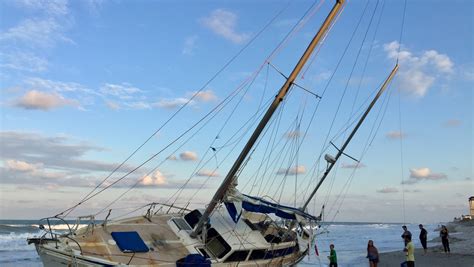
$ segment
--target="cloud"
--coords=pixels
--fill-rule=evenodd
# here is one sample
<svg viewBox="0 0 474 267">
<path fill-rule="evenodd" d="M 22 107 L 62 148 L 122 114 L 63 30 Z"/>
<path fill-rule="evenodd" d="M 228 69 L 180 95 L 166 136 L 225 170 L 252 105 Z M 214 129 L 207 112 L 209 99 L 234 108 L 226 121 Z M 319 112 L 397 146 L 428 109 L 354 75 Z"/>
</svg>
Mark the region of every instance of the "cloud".
<svg viewBox="0 0 474 267">
<path fill-rule="evenodd" d="M 400 191 L 396 188 L 392 187 L 387 187 L 385 188 L 383 188 L 375 191 L 378 193 L 396 193 Z"/>
<path fill-rule="evenodd" d="M 43 58 L 38 57 L 31 53 L 27 52 L 16 52 L 12 53 L 0 53 L 0 61 L 1 59 L 0 67 L 5 68 L 21 71 L 34 72 L 42 72 L 47 70 L 49 64 L 47 60 Z"/>
<path fill-rule="evenodd" d="M 48 14 L 53 15 L 64 15 L 68 14 L 69 10 L 68 9 L 68 1 L 66 0 L 17 0 L 13 2 L 14 4 L 22 8 L 38 11 L 42 11 Z"/>
<path fill-rule="evenodd" d="M 220 177 L 219 173 L 215 172 L 217 171 L 205 170 L 201 170 L 196 173 L 196 176 L 205 177 Z"/>
<path fill-rule="evenodd" d="M 450 119 L 448 120 L 443 123 L 443 127 L 450 128 L 458 127 L 459 126 L 462 124 L 462 121 L 458 119 Z"/>
<path fill-rule="evenodd" d="M 120 109 L 120 105 L 117 103 L 113 101 L 106 101 L 106 106 L 111 109 L 114 110 L 118 110 Z"/>
<path fill-rule="evenodd" d="M 391 132 L 388 132 L 384 135 L 389 139 L 393 139 L 391 140 L 406 138 L 406 133 L 398 131 L 389 131 Z"/>
<path fill-rule="evenodd" d="M 188 93 L 189 97 L 194 96 L 194 98 L 197 100 L 195 101 L 207 102 L 211 102 L 217 100 L 217 97 L 212 90 L 202 90 L 204 91 Z"/>
<path fill-rule="evenodd" d="M 0 152 L 0 159 L 22 161 L 31 164 L 40 164 L 45 168 L 87 172 L 100 171 L 108 172 L 115 168 L 118 164 L 84 159 L 87 153 L 100 151 L 104 151 L 104 148 L 91 145 L 87 143 L 75 140 L 70 137 L 58 135 L 56 136 L 47 136 L 37 133 L 32 132 L 10 131 L 0 131 Z M 131 166 L 126 165 L 120 170 L 125 172 L 131 170 Z"/>
<path fill-rule="evenodd" d="M 42 166 L 42 164 L 30 164 L 24 161 L 12 160 L 11 159 L 6 161 L 6 166 L 11 170 L 23 172 L 29 172 L 37 170 L 38 168 Z"/>
<path fill-rule="evenodd" d="M 197 34 L 192 36 L 190 36 L 185 39 L 184 46 L 182 50 L 182 54 L 187 55 L 192 55 L 196 46 L 196 42 L 198 38 Z"/>
<path fill-rule="evenodd" d="M 166 158 L 168 160 L 176 161 L 177 159 L 178 158 L 174 155 L 171 155 Z"/>
<path fill-rule="evenodd" d="M 0 41 L 12 41 L 18 44 L 19 43 L 29 46 L 36 47 L 47 48 L 55 46 L 59 42 L 63 42 L 74 43 L 63 35 L 64 27 L 53 18 L 48 18 L 46 19 L 26 19 L 16 26 L 9 29 L 5 32 L 0 33 Z"/>
<path fill-rule="evenodd" d="M 437 180 L 446 179 L 449 177 L 445 174 L 443 173 L 434 173 L 428 168 L 424 167 L 422 168 L 414 168 L 410 169 L 410 178 L 407 180 L 403 181 L 404 184 L 414 184 L 421 181 L 426 180 Z"/>
<path fill-rule="evenodd" d="M 239 44 L 244 43 L 249 37 L 249 35 L 245 33 L 241 33 L 237 32 L 237 22 L 238 18 L 237 15 L 229 11 L 222 9 L 216 9 L 207 17 L 201 19 L 200 22 L 206 27 L 212 31 L 216 34 L 234 43 Z"/>
<path fill-rule="evenodd" d="M 448 56 L 440 53 L 435 50 L 428 50 L 416 55 L 402 47 L 399 55 L 398 52 L 400 46 L 397 40 L 384 45 L 384 49 L 387 53 L 388 58 L 395 59 L 399 56 L 400 65 L 402 66 L 398 74 L 400 81 L 400 88 L 410 95 L 417 98 L 423 97 L 434 83 L 441 78 L 454 72 L 454 64 Z"/>
<path fill-rule="evenodd" d="M 84 86 L 78 83 L 72 82 L 66 82 L 56 81 L 34 77 L 30 77 L 25 80 L 25 84 L 29 87 L 38 90 L 38 89 L 51 91 L 62 92 L 80 92 L 90 94 L 96 94 L 96 93 Z"/>
<path fill-rule="evenodd" d="M 188 161 L 196 161 L 198 158 L 198 156 L 196 152 L 190 151 L 185 151 L 181 153 L 180 154 L 179 156 L 181 160 Z"/>
<path fill-rule="evenodd" d="M 163 99 L 153 105 L 160 108 L 171 109 L 182 106 L 183 105 L 185 104 L 190 100 L 186 98 L 176 98 L 172 99 Z"/>
<path fill-rule="evenodd" d="M 277 175 L 291 175 L 302 174 L 306 173 L 306 169 L 305 166 L 301 165 L 298 166 L 286 169 L 283 168 L 277 171 Z"/>
<path fill-rule="evenodd" d="M 355 169 L 362 168 L 366 167 L 366 165 L 362 163 L 357 163 L 358 162 L 354 163 L 342 163 L 341 168 L 351 169 Z"/>
<path fill-rule="evenodd" d="M 167 180 L 167 179 L 160 171 L 156 171 L 150 176 L 151 175 L 147 175 L 141 178 L 141 180 L 140 184 L 143 185 L 147 186 L 154 185 L 164 185 L 168 183 Z"/>
<path fill-rule="evenodd" d="M 57 93 L 47 93 L 35 90 L 29 91 L 16 101 L 15 106 L 26 109 L 33 110 L 40 110 L 47 111 L 56 108 L 64 106 L 71 106 L 78 107 L 79 103 L 75 100 L 67 99 L 61 95 Z"/>
<path fill-rule="evenodd" d="M 106 83 L 98 90 L 104 95 L 106 95 L 116 97 L 124 100 L 127 99 L 132 99 L 136 94 L 144 92 L 138 88 L 134 87 L 127 83 L 118 84 L 114 84 Z"/>
</svg>

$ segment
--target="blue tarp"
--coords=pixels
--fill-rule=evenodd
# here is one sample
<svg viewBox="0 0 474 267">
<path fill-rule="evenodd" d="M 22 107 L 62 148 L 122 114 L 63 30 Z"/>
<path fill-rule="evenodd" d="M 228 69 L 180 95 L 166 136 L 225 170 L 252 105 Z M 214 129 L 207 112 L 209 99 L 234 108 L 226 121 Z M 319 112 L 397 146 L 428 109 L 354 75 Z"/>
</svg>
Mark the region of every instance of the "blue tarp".
<svg viewBox="0 0 474 267">
<path fill-rule="evenodd" d="M 272 213 L 281 218 L 288 219 L 296 220 L 295 213 L 305 218 L 312 220 L 317 220 L 317 218 L 300 210 L 296 208 L 282 205 L 270 202 L 253 196 L 243 195 L 242 208 L 247 211 L 267 214 Z M 230 215 L 235 222 L 239 220 L 240 214 L 237 214 L 237 210 L 233 202 L 225 202 L 226 207 Z"/>
<path fill-rule="evenodd" d="M 147 252 L 150 250 L 136 231 L 131 231 L 133 232 L 112 232 L 111 234 L 117 245 L 120 249 L 121 251 L 126 253 L 135 252 Z"/>
</svg>

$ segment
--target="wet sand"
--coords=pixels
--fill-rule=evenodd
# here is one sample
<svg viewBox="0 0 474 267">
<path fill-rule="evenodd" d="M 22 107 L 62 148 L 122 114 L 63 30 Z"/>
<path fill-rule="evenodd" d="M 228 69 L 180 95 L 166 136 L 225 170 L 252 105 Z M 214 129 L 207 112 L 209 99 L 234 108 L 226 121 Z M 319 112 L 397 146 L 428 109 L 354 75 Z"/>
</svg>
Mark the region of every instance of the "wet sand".
<svg viewBox="0 0 474 267">
<path fill-rule="evenodd" d="M 447 226 L 450 233 L 450 247 L 451 253 L 447 255 L 444 251 L 439 237 L 433 239 L 428 242 L 428 251 L 426 255 L 423 255 L 423 249 L 419 248 L 415 249 L 415 266 L 420 267 L 438 267 L 436 266 L 445 267 L 474 267 L 474 220 L 466 222 L 461 222 L 449 223 Z M 379 266 L 399 266 L 405 259 L 405 253 L 402 251 L 395 251 L 397 252 L 381 253 Z"/>
</svg>

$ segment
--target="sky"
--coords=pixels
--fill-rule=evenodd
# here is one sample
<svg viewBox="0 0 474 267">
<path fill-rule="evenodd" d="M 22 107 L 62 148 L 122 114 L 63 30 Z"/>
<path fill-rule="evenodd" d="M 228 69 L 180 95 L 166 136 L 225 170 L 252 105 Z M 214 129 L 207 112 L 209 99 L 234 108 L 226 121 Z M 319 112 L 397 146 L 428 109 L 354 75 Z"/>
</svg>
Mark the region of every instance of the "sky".
<svg viewBox="0 0 474 267">
<path fill-rule="evenodd" d="M 166 202 L 186 182 L 188 187 L 178 194 L 177 204 L 192 198 L 194 205 L 205 205 L 226 174 L 262 113 L 291 70 L 333 5 L 333 1 L 199 1 L 153 1 L 89 0 L 77 1 L 55 0 L 8 0 L 0 2 L 0 219 L 33 219 L 54 215 L 78 202 L 145 141 L 150 140 L 100 187 L 108 186 L 151 157 L 146 165 L 80 206 L 71 215 L 91 214 L 102 210 L 111 201 L 121 196 L 114 205 L 115 213 L 151 202 Z M 474 194 L 473 153 L 474 3 L 468 0 L 446 1 L 409 0 L 404 14 L 404 1 L 349 1 L 328 35 L 304 68 L 290 94 L 274 117 L 239 177 L 239 189 L 243 192 L 270 196 L 282 203 L 299 205 L 318 181 L 326 163 L 317 159 L 322 155 L 338 153 L 328 142 L 340 146 L 349 132 L 340 130 L 352 124 L 398 60 L 400 68 L 396 77 L 345 152 L 361 161 L 360 165 L 344 155 L 318 193 L 308 211 L 318 215 L 322 204 L 326 204 L 327 219 L 339 221 L 408 222 L 445 222 L 468 212 L 468 198 Z"/>
</svg>

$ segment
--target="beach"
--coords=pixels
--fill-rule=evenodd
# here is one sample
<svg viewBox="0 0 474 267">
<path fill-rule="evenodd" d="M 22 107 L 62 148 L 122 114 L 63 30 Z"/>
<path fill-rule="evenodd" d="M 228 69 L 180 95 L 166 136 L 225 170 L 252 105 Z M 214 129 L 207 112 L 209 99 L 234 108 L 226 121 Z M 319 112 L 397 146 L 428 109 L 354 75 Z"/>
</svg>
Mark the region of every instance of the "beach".
<svg viewBox="0 0 474 267">
<path fill-rule="evenodd" d="M 474 267 L 474 220 L 461 222 L 453 222 L 446 225 L 450 233 L 450 239 L 449 237 L 451 254 L 446 254 L 444 251 L 439 237 L 434 238 L 428 242 L 428 251 L 426 255 L 423 255 L 423 249 L 418 246 L 415 250 L 415 265 L 419 267 L 434 267 L 438 266 L 443 267 L 445 266 Z M 381 253 L 381 259 L 380 266 L 400 266 L 400 263 L 404 261 L 405 257 L 405 253 L 401 250 L 399 251 Z M 417 239 L 415 233 L 413 239 Z"/>
</svg>

